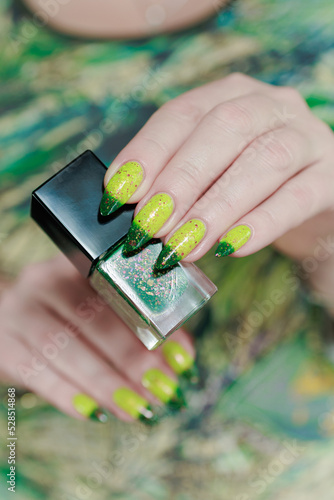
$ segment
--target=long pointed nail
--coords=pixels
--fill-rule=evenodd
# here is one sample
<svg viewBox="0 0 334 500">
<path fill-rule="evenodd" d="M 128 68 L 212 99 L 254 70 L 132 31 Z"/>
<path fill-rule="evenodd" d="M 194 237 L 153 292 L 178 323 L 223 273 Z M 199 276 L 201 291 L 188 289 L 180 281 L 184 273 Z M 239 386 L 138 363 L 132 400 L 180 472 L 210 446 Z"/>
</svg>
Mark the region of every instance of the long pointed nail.
<svg viewBox="0 0 334 500">
<path fill-rule="evenodd" d="M 180 388 L 178 383 L 169 377 L 160 370 L 153 368 L 145 372 L 142 379 L 142 385 L 146 388 L 155 396 L 162 402 L 172 409 L 178 410 L 182 407 L 186 406 L 186 402 L 183 394 Z"/>
<path fill-rule="evenodd" d="M 220 241 L 218 246 L 216 250 L 216 257 L 228 256 L 236 251 L 242 247 L 248 241 L 251 236 L 251 230 L 248 226 L 244 225 L 239 225 L 230 230 Z"/>
<path fill-rule="evenodd" d="M 204 237 L 206 229 L 205 225 L 201 220 L 193 219 L 182 225 L 172 236 L 162 250 L 155 264 L 155 270 L 161 270 L 166 269 L 174 265 L 188 255 L 200 242 Z"/>
<path fill-rule="evenodd" d="M 106 413 L 103 409 L 99 408 L 98 403 L 92 398 L 85 394 L 79 393 L 73 397 L 72 402 L 75 409 L 79 413 L 87 418 L 104 423 L 109 419 Z"/>
<path fill-rule="evenodd" d="M 176 374 L 186 379 L 190 382 L 194 384 L 198 383 L 199 379 L 198 369 L 195 364 L 195 360 L 189 353 L 182 345 L 175 341 L 169 341 L 163 345 L 162 352 L 166 361 Z"/>
<path fill-rule="evenodd" d="M 134 219 L 125 241 L 123 249 L 125 254 L 130 253 L 142 247 L 146 243 L 161 229 L 172 213 L 174 206 L 173 199 L 168 195 L 164 193 L 159 193 L 151 198 L 148 202 L 139 212 Z"/>
<path fill-rule="evenodd" d="M 141 183 L 143 178 L 143 170 L 140 164 L 134 161 L 130 161 L 120 167 L 114 175 L 109 181 L 105 189 L 100 205 L 100 211 L 101 215 L 106 216 L 111 214 L 114 212 L 128 201 L 137 189 Z"/>
<path fill-rule="evenodd" d="M 135 392 L 130 389 L 126 387 L 121 387 L 115 391 L 112 398 L 116 405 L 129 415 L 135 419 L 139 420 L 147 424 L 151 425 L 157 423 L 158 419 L 152 410 L 147 400 Z"/>
</svg>

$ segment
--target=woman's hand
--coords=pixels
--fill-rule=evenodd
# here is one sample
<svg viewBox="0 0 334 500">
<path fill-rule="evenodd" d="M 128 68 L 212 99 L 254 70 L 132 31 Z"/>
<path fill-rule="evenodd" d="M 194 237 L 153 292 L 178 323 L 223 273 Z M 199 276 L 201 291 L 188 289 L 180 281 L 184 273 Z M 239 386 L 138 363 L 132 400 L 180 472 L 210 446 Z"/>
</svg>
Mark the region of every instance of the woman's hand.
<svg viewBox="0 0 334 500">
<path fill-rule="evenodd" d="M 188 92 L 162 106 L 119 154 L 108 170 L 105 179 L 106 190 L 101 203 L 101 214 L 110 214 L 125 202 L 138 203 L 135 219 L 128 235 L 126 250 L 130 253 L 153 237 L 165 237 L 165 246 L 156 263 L 157 269 L 164 269 L 183 259 L 187 261 L 196 261 L 218 242 L 217 257 L 233 254 L 244 256 L 254 253 L 288 233 L 290 238 L 279 240 L 280 248 L 294 257 L 301 257 L 311 252 L 316 240 L 309 237 L 312 226 L 314 238 L 318 234 L 319 218 L 323 213 L 329 222 L 322 228 L 324 232 L 334 228 L 333 210 L 334 206 L 334 135 L 328 126 L 314 116 L 298 92 L 292 88 L 271 86 L 239 73 Z M 297 230 L 308 221 L 307 234 Z"/>
<path fill-rule="evenodd" d="M 190 376 L 194 367 L 194 350 L 190 340 L 185 332 L 179 331 L 173 335 L 173 339 L 154 352 L 149 352 L 137 338 L 98 296 L 89 284 L 62 255 L 52 260 L 29 266 L 12 286 L 4 292 L 0 304 L 0 379 L 13 384 L 21 385 L 38 394 L 65 413 L 78 418 L 89 417 L 104 421 L 106 417 L 105 408 L 124 420 L 140 419 L 149 423 L 155 419 L 150 404 L 166 403 L 174 408 L 181 406 L 184 402 L 178 386 L 177 375 L 185 374 Z"/>
</svg>

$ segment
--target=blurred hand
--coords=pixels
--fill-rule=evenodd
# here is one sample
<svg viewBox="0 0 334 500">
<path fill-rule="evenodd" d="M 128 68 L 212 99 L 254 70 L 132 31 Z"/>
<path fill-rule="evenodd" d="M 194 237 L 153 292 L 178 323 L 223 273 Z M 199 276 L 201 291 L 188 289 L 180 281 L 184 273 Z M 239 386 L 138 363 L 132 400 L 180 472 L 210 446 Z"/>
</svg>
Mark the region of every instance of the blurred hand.
<svg viewBox="0 0 334 500">
<path fill-rule="evenodd" d="M 36 393 L 67 414 L 79 418 L 89 417 L 104 421 L 106 417 L 105 408 L 124 420 L 130 421 L 136 418 L 148 422 L 154 421 L 155 417 L 149 405 L 165 403 L 176 409 L 185 403 L 179 389 L 177 375 L 190 374 L 193 368 L 194 350 L 191 341 L 186 333 L 180 330 L 162 348 L 150 353 L 137 338 L 99 297 L 89 284 L 62 255 L 54 259 L 27 267 L 12 286 L 4 292 L 0 304 L 0 378 L 12 384 L 21 385 Z"/>
</svg>

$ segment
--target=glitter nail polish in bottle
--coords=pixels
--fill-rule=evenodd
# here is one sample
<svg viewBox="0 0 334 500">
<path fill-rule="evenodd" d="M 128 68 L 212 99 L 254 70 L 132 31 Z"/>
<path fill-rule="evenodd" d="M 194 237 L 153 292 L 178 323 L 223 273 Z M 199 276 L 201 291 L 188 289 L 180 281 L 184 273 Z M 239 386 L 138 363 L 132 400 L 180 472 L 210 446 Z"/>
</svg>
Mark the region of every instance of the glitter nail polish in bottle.
<svg viewBox="0 0 334 500">
<path fill-rule="evenodd" d="M 133 217 L 134 206 L 125 205 L 115 213 L 108 217 L 99 216 L 99 208 L 106 166 L 90 151 L 86 151 L 39 187 L 32 193 L 31 216 L 67 256 L 82 274 L 89 279 L 91 285 L 134 332 L 150 351 L 163 343 L 165 339 L 201 308 L 218 289 L 193 263 L 180 263 L 166 272 L 158 274 L 153 271 L 154 264 L 162 248 L 161 240 L 155 240 L 130 257 L 124 255 L 122 250 L 125 239 Z"/>
</svg>

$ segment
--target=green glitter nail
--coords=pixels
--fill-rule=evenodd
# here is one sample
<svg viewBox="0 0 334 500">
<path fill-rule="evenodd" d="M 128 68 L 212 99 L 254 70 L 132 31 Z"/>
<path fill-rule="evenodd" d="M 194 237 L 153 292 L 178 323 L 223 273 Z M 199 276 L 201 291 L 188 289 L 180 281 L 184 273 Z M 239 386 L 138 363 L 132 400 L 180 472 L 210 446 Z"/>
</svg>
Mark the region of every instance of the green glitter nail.
<svg viewBox="0 0 334 500">
<path fill-rule="evenodd" d="M 248 226 L 244 225 L 239 225 L 234 228 L 227 233 L 220 241 L 218 246 L 216 250 L 216 257 L 228 256 L 236 251 L 244 245 L 249 239 L 251 235 L 251 230 Z"/>
<path fill-rule="evenodd" d="M 184 347 L 179 343 L 175 341 L 168 341 L 162 348 L 162 352 L 166 361 L 177 375 L 181 376 L 186 379 L 192 383 L 197 383 L 199 378 L 198 375 L 198 371 L 194 359 Z"/>
<path fill-rule="evenodd" d="M 146 243 L 161 229 L 172 213 L 174 205 L 172 198 L 168 195 L 164 193 L 159 193 L 151 198 L 147 204 L 142 208 L 136 216 L 128 233 L 124 246 L 125 254 L 128 254 L 142 247 Z"/>
<path fill-rule="evenodd" d="M 154 267 L 158 270 L 169 268 L 187 256 L 200 242 L 204 237 L 206 229 L 205 225 L 201 220 L 193 219 L 184 224 L 174 233 L 165 246 L 159 256 Z"/>
<path fill-rule="evenodd" d="M 142 380 L 142 384 L 154 395 L 161 401 L 166 404 L 169 408 L 177 410 L 186 405 L 184 396 L 177 382 L 169 377 L 159 369 L 152 368 L 144 373 Z"/>
<path fill-rule="evenodd" d="M 72 400 L 74 408 L 82 415 L 93 420 L 98 421 L 102 423 L 106 422 L 108 419 L 107 414 L 100 408 L 95 400 L 87 395 L 85 394 L 79 393 L 74 396 Z"/>
<path fill-rule="evenodd" d="M 157 418 L 154 414 L 147 400 L 129 388 L 125 387 L 119 387 L 114 393 L 112 398 L 115 404 L 125 412 L 133 418 L 141 421 L 147 424 L 152 424 L 157 422 Z"/>
<path fill-rule="evenodd" d="M 105 189 L 100 206 L 100 211 L 101 215 L 106 216 L 111 214 L 114 212 L 128 201 L 139 186 L 142 181 L 143 175 L 143 170 L 139 163 L 132 161 L 125 164 L 121 167 L 119 169 L 109 181 Z"/>
</svg>

